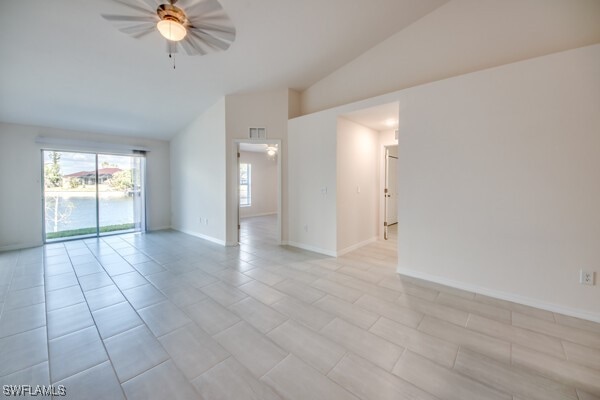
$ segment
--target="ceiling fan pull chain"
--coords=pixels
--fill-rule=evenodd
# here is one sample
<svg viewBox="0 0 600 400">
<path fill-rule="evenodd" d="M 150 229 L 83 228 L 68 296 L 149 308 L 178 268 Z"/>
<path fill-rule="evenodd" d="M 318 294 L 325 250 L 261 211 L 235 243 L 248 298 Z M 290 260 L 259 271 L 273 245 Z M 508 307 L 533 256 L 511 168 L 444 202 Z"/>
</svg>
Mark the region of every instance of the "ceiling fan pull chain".
<svg viewBox="0 0 600 400">
<path fill-rule="evenodd" d="M 169 58 L 172 58 L 173 62 L 173 69 L 176 69 L 175 60 L 175 55 L 172 55 L 171 51 L 169 51 Z"/>
</svg>

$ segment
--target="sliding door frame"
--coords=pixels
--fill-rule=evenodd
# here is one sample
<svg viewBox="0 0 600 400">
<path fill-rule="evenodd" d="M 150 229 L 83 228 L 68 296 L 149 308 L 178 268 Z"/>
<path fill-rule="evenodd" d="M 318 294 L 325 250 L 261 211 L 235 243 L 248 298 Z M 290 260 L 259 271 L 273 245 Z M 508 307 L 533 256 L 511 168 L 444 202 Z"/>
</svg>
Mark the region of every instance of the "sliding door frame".
<svg viewBox="0 0 600 400">
<path fill-rule="evenodd" d="M 136 151 L 132 153 L 124 152 L 126 153 L 106 151 L 104 152 L 97 151 L 69 149 L 58 149 L 61 147 L 44 147 L 40 148 L 41 168 L 40 172 L 41 192 L 42 218 L 42 240 L 44 244 L 54 243 L 116 235 L 127 233 L 131 233 L 146 232 L 147 227 L 146 218 L 146 191 L 146 151 Z M 96 230 L 95 234 L 88 234 L 47 240 L 46 219 L 45 170 L 45 152 L 53 152 L 93 154 L 95 165 L 95 192 Z M 139 165 L 139 174 L 141 182 L 140 194 L 141 198 L 141 208 L 139 226 L 139 230 L 136 230 L 135 225 L 138 224 L 134 221 L 134 228 L 130 230 L 100 233 L 100 203 L 98 161 L 99 155 L 118 156 L 124 156 L 142 159 Z"/>
</svg>

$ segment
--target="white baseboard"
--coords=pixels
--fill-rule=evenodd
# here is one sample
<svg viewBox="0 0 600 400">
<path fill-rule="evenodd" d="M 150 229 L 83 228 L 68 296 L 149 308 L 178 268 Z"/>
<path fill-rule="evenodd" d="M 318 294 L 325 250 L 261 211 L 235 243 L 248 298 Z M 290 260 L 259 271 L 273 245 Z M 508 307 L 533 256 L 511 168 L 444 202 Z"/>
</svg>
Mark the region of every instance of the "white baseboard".
<svg viewBox="0 0 600 400">
<path fill-rule="evenodd" d="M 38 242 L 32 242 L 28 243 L 14 244 L 2 246 L 0 248 L 0 252 L 1 252 L 26 249 L 30 248 L 39 247 L 43 245 L 43 244 L 42 240 Z"/>
<path fill-rule="evenodd" d="M 283 245 L 287 245 L 299 248 L 317 253 L 322 254 L 333 257 L 339 257 L 347 253 L 369 244 L 377 241 L 377 237 L 373 237 L 369 239 L 345 248 L 341 250 L 337 251 L 324 249 L 314 246 L 296 242 L 292 241 L 283 241 L 279 244 Z"/>
<path fill-rule="evenodd" d="M 600 314 L 596 313 L 564 306 L 507 292 L 495 290 L 438 276 L 407 268 L 402 268 L 398 267 L 396 271 L 400 274 L 437 283 L 448 286 L 480 294 L 491 297 L 516 303 L 549 311 L 591 321 L 600 323 Z"/>
<path fill-rule="evenodd" d="M 227 244 L 226 241 L 219 239 L 206 235 L 192 231 L 174 228 L 171 229 L 173 229 L 183 233 L 203 239 L 208 241 L 214 243 L 224 246 L 228 245 Z"/>
<path fill-rule="evenodd" d="M 317 253 L 322 254 L 333 257 L 336 257 L 337 255 L 335 251 L 323 249 L 315 246 L 305 244 L 292 241 L 287 241 L 286 244 L 290 246 L 299 248 Z"/>
<path fill-rule="evenodd" d="M 148 226 L 147 231 L 152 231 L 150 232 L 162 230 L 167 230 L 171 229 L 171 226 L 160 226 L 158 227 L 149 227 Z"/>
<path fill-rule="evenodd" d="M 377 236 L 371 238 L 353 245 L 345 248 L 336 252 L 336 256 L 339 257 L 345 254 L 355 250 L 359 248 L 374 242 L 378 240 Z"/>
</svg>

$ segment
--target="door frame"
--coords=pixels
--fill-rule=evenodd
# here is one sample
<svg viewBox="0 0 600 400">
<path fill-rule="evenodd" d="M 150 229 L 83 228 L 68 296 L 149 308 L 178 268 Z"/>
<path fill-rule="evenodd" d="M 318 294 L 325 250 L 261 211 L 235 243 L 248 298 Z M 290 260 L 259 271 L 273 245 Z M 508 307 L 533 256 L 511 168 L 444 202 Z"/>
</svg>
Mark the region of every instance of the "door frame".
<svg viewBox="0 0 600 400">
<path fill-rule="evenodd" d="M 40 148 L 41 167 L 40 172 L 42 220 L 42 243 L 47 244 L 63 242 L 86 239 L 91 239 L 128 233 L 145 233 L 147 230 L 147 192 L 146 188 L 147 184 L 146 168 L 147 157 L 146 152 L 142 155 L 138 154 L 113 151 L 87 150 L 79 150 L 69 148 L 65 149 L 60 146 L 47 147 L 45 146 Z M 45 184 L 45 175 L 44 166 L 45 160 L 44 153 L 53 151 L 71 153 L 94 154 L 95 172 L 95 182 L 96 191 L 95 195 L 96 225 L 96 232 L 92 234 L 74 236 L 48 240 L 46 228 L 46 207 Z M 141 198 L 140 230 L 131 230 L 100 233 L 100 214 L 98 178 L 98 155 L 107 155 L 137 157 L 144 158 L 140 165 L 141 192 L 142 200 Z"/>
<path fill-rule="evenodd" d="M 236 177 L 234 181 L 235 185 L 233 197 L 235 200 L 231 210 L 234 216 L 234 220 L 237 221 L 237 245 L 239 245 L 240 233 L 240 218 L 239 169 L 239 160 L 238 155 L 240 151 L 240 144 L 244 143 L 251 144 L 274 144 L 278 145 L 277 164 L 277 244 L 282 245 L 282 159 L 282 143 L 280 139 L 234 139 L 232 149 L 233 147 L 234 156 L 231 166 L 235 173 Z"/>
<path fill-rule="evenodd" d="M 386 187 L 387 156 L 387 152 L 389 147 L 397 147 L 399 143 L 385 143 L 381 144 L 380 149 L 380 182 L 378 194 L 379 203 L 379 207 L 378 230 L 380 240 L 385 240 L 384 237 L 385 230 L 384 223 L 386 220 L 386 207 L 385 196 L 384 191 Z"/>
</svg>

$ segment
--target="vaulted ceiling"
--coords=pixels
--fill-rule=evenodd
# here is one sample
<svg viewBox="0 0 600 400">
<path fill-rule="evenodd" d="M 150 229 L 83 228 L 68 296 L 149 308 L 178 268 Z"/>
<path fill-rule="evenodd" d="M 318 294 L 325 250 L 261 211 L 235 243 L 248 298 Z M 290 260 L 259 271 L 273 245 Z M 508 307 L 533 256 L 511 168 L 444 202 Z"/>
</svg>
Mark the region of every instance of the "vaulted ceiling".
<svg viewBox="0 0 600 400">
<path fill-rule="evenodd" d="M 363 53 L 376 44 L 442 5 L 447 0 L 220 0 L 237 30 L 237 39 L 228 51 L 201 56 L 176 55 L 176 70 L 165 52 L 164 39 L 156 32 L 137 40 L 120 32 L 109 22 L 101 18 L 101 14 L 132 14 L 128 8 L 111 0 L 70 1 L 2 0 L 0 17 L 0 121 L 101 133 L 168 139 L 221 96 L 232 93 L 292 88 L 301 91 Z M 181 0 L 178 4 L 184 7 L 199 0 Z M 142 0 L 122 0 L 136 4 Z"/>
</svg>

